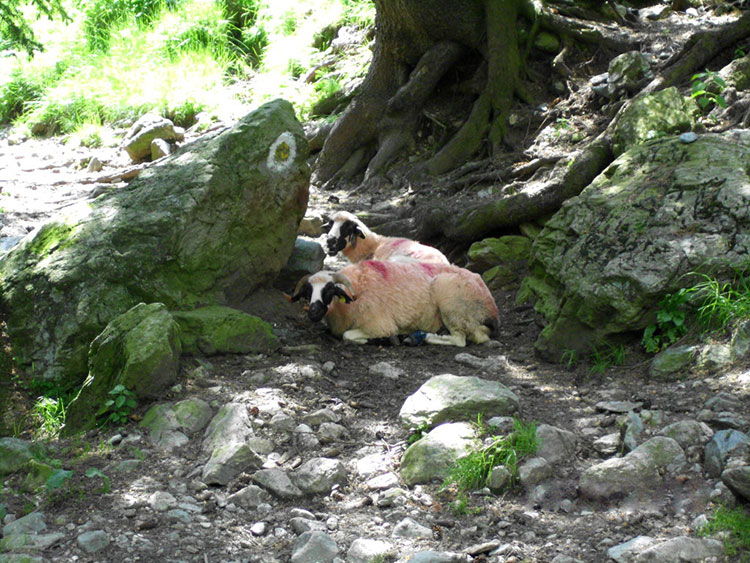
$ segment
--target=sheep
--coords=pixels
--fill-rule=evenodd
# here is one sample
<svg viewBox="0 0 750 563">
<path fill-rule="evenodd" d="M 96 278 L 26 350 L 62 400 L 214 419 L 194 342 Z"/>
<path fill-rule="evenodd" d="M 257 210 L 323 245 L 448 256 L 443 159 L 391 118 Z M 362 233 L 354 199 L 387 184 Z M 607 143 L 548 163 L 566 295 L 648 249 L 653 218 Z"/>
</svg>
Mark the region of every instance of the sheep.
<svg viewBox="0 0 750 563">
<path fill-rule="evenodd" d="M 356 263 L 366 259 L 394 261 L 417 261 L 444 264 L 449 264 L 448 259 L 437 249 L 409 239 L 382 236 L 375 233 L 353 214 L 344 211 L 340 211 L 331 216 L 329 223 L 330 227 L 326 241 L 327 252 L 330 256 L 334 256 L 340 251 L 351 263 Z"/>
<path fill-rule="evenodd" d="M 480 276 L 457 266 L 416 262 L 389 262 L 368 260 L 344 268 L 337 272 L 321 271 L 301 279 L 291 300 L 296 301 L 303 297 L 309 301 L 308 316 L 315 323 L 325 318 L 332 334 L 347 341 L 363 344 L 373 338 L 395 338 L 399 335 L 422 331 L 428 333 L 424 341 L 430 344 L 465 346 L 467 340 L 479 344 L 487 342 L 491 333 L 498 328 L 499 316 L 498 309 L 492 296 Z M 448 335 L 435 334 L 444 327 L 449 331 Z"/>
</svg>

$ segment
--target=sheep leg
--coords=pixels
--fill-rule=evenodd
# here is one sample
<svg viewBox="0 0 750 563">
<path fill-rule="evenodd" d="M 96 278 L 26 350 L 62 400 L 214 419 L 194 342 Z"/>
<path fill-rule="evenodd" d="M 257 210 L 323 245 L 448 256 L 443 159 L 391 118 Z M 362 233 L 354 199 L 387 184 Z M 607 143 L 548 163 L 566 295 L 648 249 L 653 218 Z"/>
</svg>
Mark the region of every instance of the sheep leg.
<svg viewBox="0 0 750 563">
<path fill-rule="evenodd" d="M 460 333 L 452 333 L 448 335 L 440 335 L 432 333 L 428 333 L 425 340 L 428 344 L 441 345 L 448 345 L 460 347 L 466 347 L 466 336 Z"/>
<path fill-rule="evenodd" d="M 342 336 L 343 341 L 348 342 L 359 344 L 366 344 L 369 338 L 369 337 L 365 332 L 360 329 L 350 329 L 352 330 L 345 331 Z"/>
</svg>

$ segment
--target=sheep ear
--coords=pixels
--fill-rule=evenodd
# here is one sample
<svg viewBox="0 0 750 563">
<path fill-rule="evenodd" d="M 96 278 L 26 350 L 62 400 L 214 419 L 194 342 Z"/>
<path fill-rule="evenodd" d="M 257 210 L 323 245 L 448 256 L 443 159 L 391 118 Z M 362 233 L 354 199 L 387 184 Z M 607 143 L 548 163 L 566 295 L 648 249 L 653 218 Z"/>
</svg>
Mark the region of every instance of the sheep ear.
<svg viewBox="0 0 750 563">
<path fill-rule="evenodd" d="M 356 299 L 348 294 L 345 288 L 341 285 L 335 285 L 335 295 L 339 297 L 342 301 L 346 303 L 350 303 Z"/>
<path fill-rule="evenodd" d="M 352 246 L 356 246 L 356 241 L 357 237 L 364 239 L 366 238 L 364 234 L 360 229 L 358 226 L 354 225 L 351 233 L 349 236 L 349 242 Z"/>
</svg>

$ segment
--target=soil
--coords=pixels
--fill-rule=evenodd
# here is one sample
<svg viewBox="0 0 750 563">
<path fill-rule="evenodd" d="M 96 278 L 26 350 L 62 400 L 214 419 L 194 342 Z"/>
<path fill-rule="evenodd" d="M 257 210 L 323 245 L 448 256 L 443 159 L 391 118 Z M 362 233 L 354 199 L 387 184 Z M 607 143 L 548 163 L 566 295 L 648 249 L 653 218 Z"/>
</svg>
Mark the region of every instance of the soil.
<svg viewBox="0 0 750 563">
<path fill-rule="evenodd" d="M 602 459 L 591 445 L 596 437 L 618 431 L 618 416 L 595 408 L 601 400 L 637 401 L 664 415 L 663 425 L 697 416 L 707 399 L 722 391 L 750 403 L 750 378 L 745 370 L 684 376 L 679 382 L 650 381 L 647 360 L 635 338 L 627 344 L 625 362 L 598 372 L 590 361 L 571 365 L 551 364 L 537 358 L 532 347 L 542 325 L 530 306 L 515 304 L 515 287 L 493 292 L 501 313 L 501 329 L 490 344 L 462 349 L 438 346 L 347 345 L 329 335 L 323 324 L 311 325 L 300 304 L 289 304 L 280 289 L 268 288 L 249 298 L 242 308 L 271 322 L 284 345 L 280 352 L 269 356 L 183 357 L 181 386 L 163 399 L 170 401 L 196 396 L 220 405 L 242 395 L 259 420 L 265 420 L 264 401 L 272 400 L 296 417 L 327 407 L 341 414 L 350 438 L 307 452 L 283 441 L 276 450 L 284 453 L 279 465 L 288 471 L 314 456 L 338 457 L 351 469 L 364 449 L 384 455 L 388 469 L 396 472 L 410 433 L 401 426 L 398 415 L 403 402 L 429 378 L 438 374 L 474 375 L 503 382 L 519 396 L 522 418 L 572 431 L 580 438 L 576 455 L 555 465 L 546 494 L 515 488 L 503 495 L 473 494 L 464 513 L 451 510 L 452 494 L 440 491 L 439 483 L 410 488 L 405 506 L 383 509 L 374 504 L 376 493 L 364 487 L 367 478 L 350 469 L 348 484 L 326 495 L 295 501 L 273 500 L 271 513 L 243 511 L 226 502 L 226 497 L 251 481 L 245 473 L 226 487 L 202 489 L 194 484 L 205 461 L 198 437 L 172 455 L 151 447 L 145 437 L 127 446 L 109 445 L 112 436 L 136 437 L 143 434 L 136 422 L 151 405 L 141 404 L 125 428 L 103 428 L 74 439 L 50 441 L 50 459 L 73 471 L 72 487 L 50 495 L 21 494 L 20 476 L 6 478 L 0 497 L 9 514 L 22 515 L 37 507 L 45 514 L 49 529 L 63 533 L 63 539 L 41 553 L 49 561 L 289 561 L 295 539 L 289 523 L 292 508 L 306 508 L 325 524 L 344 555 L 352 541 L 363 536 L 393 542 L 400 557 L 421 550 L 472 552 L 475 560 L 551 562 L 559 553 L 587 562 L 607 561 L 606 549 L 642 534 L 665 539 L 690 533 L 693 518 L 710 510 L 709 495 L 713 486 L 696 470 L 650 497 L 594 505 L 577 495 L 580 472 Z M 95 155 L 112 175 L 129 164 L 118 148 L 90 149 L 65 145 L 60 139 L 34 139 L 11 145 L 8 131 L 0 134 L 0 205 L 2 209 L 0 245 L 10 244 L 74 202 L 112 186 L 99 184 L 85 168 Z M 371 212 L 373 218 L 407 210 L 419 200 L 456 193 L 449 185 L 437 186 L 437 193 L 418 183 L 412 186 L 398 164 L 388 181 L 357 190 L 322 191 L 312 188 L 309 213 L 319 215 L 339 209 Z M 536 158 L 572 151 L 578 132 L 595 133 L 602 104 L 582 94 L 568 97 L 554 113 L 529 117 L 529 130 L 536 131 L 534 145 L 518 140 Z M 158 491 L 192 497 L 202 510 L 184 524 L 150 508 L 149 496 Z M 18 375 L 12 395 L 18 415 L 18 437 L 30 438 L 32 397 L 23 386 L 23 374 Z M 389 536 L 395 524 L 407 516 L 433 528 L 432 539 L 395 540 Z M 84 530 L 106 530 L 113 542 L 95 555 L 84 552 L 75 540 Z M 459 351 L 483 358 L 504 356 L 504 368 L 497 373 L 475 368 L 457 359 Z M 369 367 L 384 361 L 404 372 L 394 379 L 372 373 Z M 145 459 L 136 472 L 117 471 L 118 462 L 135 457 Z M 464 198 L 480 198 L 491 181 L 466 186 Z M 85 476 L 92 466 L 108 477 L 107 491 L 98 490 L 102 478 Z M 487 559 L 484 542 L 502 546 L 503 553 Z M 274 377 L 260 389 L 253 378 L 264 373 Z M 450 257 L 460 263 L 466 248 L 452 248 Z M 595 72 L 601 72 L 604 56 L 597 52 Z M 313 365 L 313 377 L 299 366 Z M 327 258 L 328 267 L 342 264 Z M 253 526 L 264 522 L 264 532 Z"/>
</svg>

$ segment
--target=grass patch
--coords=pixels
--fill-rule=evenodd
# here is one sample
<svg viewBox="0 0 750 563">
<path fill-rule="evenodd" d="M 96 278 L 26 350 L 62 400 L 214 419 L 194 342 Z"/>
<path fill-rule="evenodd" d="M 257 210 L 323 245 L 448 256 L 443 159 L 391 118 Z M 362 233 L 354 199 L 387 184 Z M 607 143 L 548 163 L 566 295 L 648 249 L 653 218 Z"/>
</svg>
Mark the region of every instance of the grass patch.
<svg viewBox="0 0 750 563">
<path fill-rule="evenodd" d="M 603 373 L 612 367 L 621 365 L 624 363 L 626 352 L 624 345 L 615 345 L 605 342 L 605 346 L 596 348 L 592 353 L 590 358 L 592 362 L 592 365 L 588 372 L 590 376 Z"/>
<path fill-rule="evenodd" d="M 687 334 L 690 320 L 695 320 L 698 329 L 703 333 L 707 333 L 726 330 L 741 320 L 750 318 L 750 267 L 736 268 L 731 279 L 725 281 L 705 274 L 695 273 L 689 274 L 702 280 L 691 287 L 683 288 L 674 293 L 668 294 L 659 302 L 656 321 L 645 329 L 642 341 L 645 350 L 650 353 L 657 353 L 674 343 Z"/>
<path fill-rule="evenodd" d="M 719 535 L 723 537 L 726 554 L 731 557 L 739 556 L 738 561 L 746 562 L 750 561 L 750 516 L 745 508 L 739 506 L 731 510 L 721 505 L 711 517 L 708 524 L 699 532 L 704 536 Z"/>
<path fill-rule="evenodd" d="M 514 417 L 514 430 L 505 436 L 491 436 L 491 429 L 484 424 L 479 416 L 477 424 L 482 436 L 486 438 L 483 446 L 457 461 L 442 486 L 441 490 L 453 489 L 459 494 L 459 498 L 467 492 L 480 489 L 488 485 L 491 472 L 495 467 L 502 466 L 508 470 L 511 476 L 511 485 L 518 479 L 518 465 L 521 460 L 535 453 L 537 448 L 536 435 L 536 424 L 524 422 Z"/>
<path fill-rule="evenodd" d="M 337 30 L 341 25 L 368 26 L 374 22 L 374 8 L 371 0 L 279 0 L 273 4 L 252 0 L 81 0 L 69 11 L 73 21 L 69 25 L 45 20 L 33 21 L 35 34 L 45 38 L 45 50 L 32 59 L 20 52 L 0 69 L 0 123 L 13 123 L 37 135 L 76 134 L 87 127 L 126 126 L 146 112 L 156 112 L 186 127 L 193 123 L 200 112 L 231 122 L 264 102 L 280 96 L 293 102 L 301 118 L 306 119 L 315 100 L 337 81 L 348 88 L 365 75 L 371 55 L 367 45 L 327 67 L 320 77 L 330 80 L 319 88 L 299 78 L 331 57 L 331 52 L 321 52 L 313 46 L 315 34 L 328 26 Z M 96 147 L 96 137 L 81 142 Z"/>
</svg>

